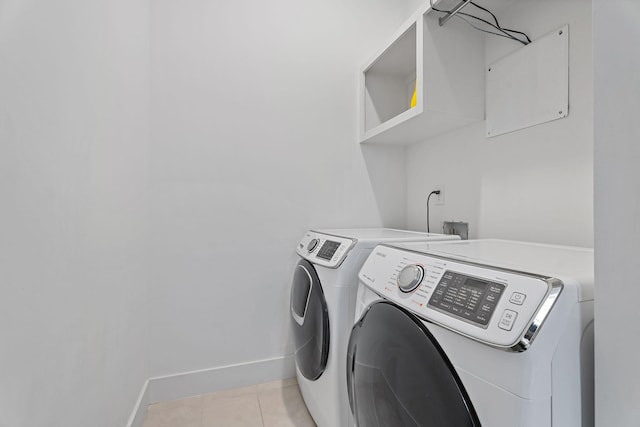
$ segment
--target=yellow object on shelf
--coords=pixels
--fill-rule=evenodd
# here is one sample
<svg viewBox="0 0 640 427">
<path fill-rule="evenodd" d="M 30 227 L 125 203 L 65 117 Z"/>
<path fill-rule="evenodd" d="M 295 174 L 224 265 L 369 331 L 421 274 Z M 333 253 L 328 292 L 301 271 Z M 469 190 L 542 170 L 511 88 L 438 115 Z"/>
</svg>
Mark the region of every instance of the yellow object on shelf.
<svg viewBox="0 0 640 427">
<path fill-rule="evenodd" d="M 412 95 L 410 103 L 410 108 L 414 108 L 416 106 L 417 102 L 417 82 L 416 80 L 414 87 L 413 95 Z"/>
</svg>

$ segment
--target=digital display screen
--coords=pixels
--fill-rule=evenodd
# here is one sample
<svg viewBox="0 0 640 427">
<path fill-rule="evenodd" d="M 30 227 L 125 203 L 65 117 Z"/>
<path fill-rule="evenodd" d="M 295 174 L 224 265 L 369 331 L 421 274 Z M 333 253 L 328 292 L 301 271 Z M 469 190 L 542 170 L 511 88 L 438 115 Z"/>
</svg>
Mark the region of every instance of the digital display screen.
<svg viewBox="0 0 640 427">
<path fill-rule="evenodd" d="M 324 243 L 318 252 L 317 257 L 327 260 L 331 260 L 341 243 L 337 242 L 328 240 L 324 242 Z"/>
<path fill-rule="evenodd" d="M 481 298 L 486 290 L 488 282 L 478 280 L 471 278 L 467 278 L 465 282 L 461 286 L 454 300 L 454 304 L 463 307 L 472 312 L 477 311 L 478 307 L 477 303 Z"/>
<path fill-rule="evenodd" d="M 464 275 L 453 271 L 446 271 L 436 287 L 428 305 L 442 310 L 483 326 L 487 325 L 506 285 Z"/>
<path fill-rule="evenodd" d="M 488 284 L 489 283 L 485 281 L 481 281 L 473 278 L 467 278 L 467 279 L 464 284 L 465 287 L 471 287 L 476 289 L 480 291 L 480 292 L 484 292 Z"/>
</svg>

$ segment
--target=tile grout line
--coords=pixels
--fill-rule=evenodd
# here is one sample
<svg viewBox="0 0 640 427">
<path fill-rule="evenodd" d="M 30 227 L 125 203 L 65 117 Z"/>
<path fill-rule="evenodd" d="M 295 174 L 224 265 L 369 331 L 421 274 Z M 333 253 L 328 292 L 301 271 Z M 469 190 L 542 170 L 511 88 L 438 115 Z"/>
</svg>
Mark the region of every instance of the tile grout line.
<svg viewBox="0 0 640 427">
<path fill-rule="evenodd" d="M 204 427 L 204 395 L 200 395 L 200 427 Z"/>
<path fill-rule="evenodd" d="M 262 423 L 262 427 L 266 427 L 265 424 L 263 412 L 261 403 L 260 402 L 259 392 L 257 388 L 256 389 L 256 397 L 257 399 L 260 412 L 260 415 Z"/>
</svg>

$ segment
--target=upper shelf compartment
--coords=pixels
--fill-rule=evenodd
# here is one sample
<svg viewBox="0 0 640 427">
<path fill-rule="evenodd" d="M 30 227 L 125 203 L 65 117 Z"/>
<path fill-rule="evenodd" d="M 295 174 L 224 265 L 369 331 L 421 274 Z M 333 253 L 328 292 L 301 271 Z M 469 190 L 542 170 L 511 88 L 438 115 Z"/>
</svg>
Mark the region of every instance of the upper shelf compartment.
<svg viewBox="0 0 640 427">
<path fill-rule="evenodd" d="M 427 16 L 428 6 L 420 10 L 395 33 L 389 43 L 362 68 L 360 78 L 360 143 L 412 144 L 484 119 L 484 39 L 459 22 L 450 22 L 444 27 L 438 26 L 438 18 L 433 14 Z M 410 105 L 415 88 L 416 93 L 415 106 Z"/>
</svg>

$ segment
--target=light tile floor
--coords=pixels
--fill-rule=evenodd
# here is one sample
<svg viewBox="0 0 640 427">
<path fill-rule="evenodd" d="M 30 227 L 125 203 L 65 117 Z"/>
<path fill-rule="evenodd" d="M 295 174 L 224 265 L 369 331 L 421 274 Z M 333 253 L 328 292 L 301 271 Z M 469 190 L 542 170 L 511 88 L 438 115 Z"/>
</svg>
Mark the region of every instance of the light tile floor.
<svg viewBox="0 0 640 427">
<path fill-rule="evenodd" d="M 295 378 L 286 380 L 254 385 L 247 387 L 223 391 L 172 401 L 153 404 L 148 407 L 147 417 L 144 423 L 144 427 L 316 427 L 305 405 Z"/>
</svg>

